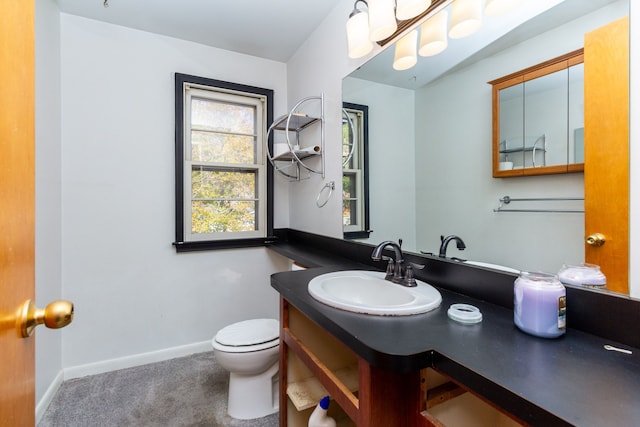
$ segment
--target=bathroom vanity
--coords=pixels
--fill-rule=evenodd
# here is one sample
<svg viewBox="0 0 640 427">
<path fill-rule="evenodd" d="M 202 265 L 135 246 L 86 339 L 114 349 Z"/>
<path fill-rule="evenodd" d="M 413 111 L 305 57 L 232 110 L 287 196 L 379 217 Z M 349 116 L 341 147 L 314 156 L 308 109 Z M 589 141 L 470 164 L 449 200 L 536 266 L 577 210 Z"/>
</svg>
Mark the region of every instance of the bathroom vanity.
<svg viewBox="0 0 640 427">
<path fill-rule="evenodd" d="M 273 274 L 271 284 L 281 294 L 281 321 L 280 418 L 282 426 L 305 425 L 308 410 L 318 402 L 312 394 L 326 392 L 332 397 L 332 405 L 341 407 L 336 416 L 347 415 L 338 425 L 377 426 L 429 426 L 446 424 L 458 407 L 463 408 L 453 418 L 473 411 L 478 405 L 468 399 L 486 402 L 496 410 L 492 413 L 477 409 L 490 419 L 486 425 L 577 425 L 581 426 L 636 425 L 640 424 L 640 349 L 602 336 L 571 328 L 571 292 L 568 297 L 569 327 L 566 336 L 556 339 L 545 339 L 526 335 L 513 325 L 513 309 L 495 303 L 495 297 L 480 298 L 463 294 L 428 281 L 439 289 L 443 299 L 440 307 L 424 314 L 392 317 L 364 315 L 336 309 L 314 300 L 307 291 L 309 281 L 320 274 L 347 269 L 373 269 L 357 255 L 371 250 L 363 244 L 350 247 L 350 259 L 338 250 L 323 253 L 308 244 L 282 243 L 273 249 L 312 268 L 306 270 Z M 473 325 L 463 325 L 448 319 L 447 310 L 454 303 L 472 304 L 482 310 L 483 322 Z M 465 272 L 476 278 L 478 284 L 488 283 L 498 273 L 472 269 Z M 604 349 L 606 344 L 626 350 L 632 354 Z M 438 274 L 437 264 L 430 264 L 432 274 Z M 512 277 L 504 275 L 502 283 L 512 282 Z M 582 303 L 576 305 L 577 318 Z M 449 279 L 443 278 L 446 287 Z"/>
</svg>

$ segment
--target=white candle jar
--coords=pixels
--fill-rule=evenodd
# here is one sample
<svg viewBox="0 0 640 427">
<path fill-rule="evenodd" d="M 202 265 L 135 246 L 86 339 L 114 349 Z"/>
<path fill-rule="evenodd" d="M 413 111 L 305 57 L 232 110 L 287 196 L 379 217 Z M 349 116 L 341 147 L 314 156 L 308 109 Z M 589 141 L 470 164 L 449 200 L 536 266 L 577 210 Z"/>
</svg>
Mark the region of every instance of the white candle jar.
<svg viewBox="0 0 640 427">
<path fill-rule="evenodd" d="M 519 329 L 532 335 L 547 338 L 555 338 L 564 334 L 566 330 L 566 293 L 565 288 L 556 275 L 534 272 L 522 272 L 514 284 L 514 322 Z"/>
</svg>

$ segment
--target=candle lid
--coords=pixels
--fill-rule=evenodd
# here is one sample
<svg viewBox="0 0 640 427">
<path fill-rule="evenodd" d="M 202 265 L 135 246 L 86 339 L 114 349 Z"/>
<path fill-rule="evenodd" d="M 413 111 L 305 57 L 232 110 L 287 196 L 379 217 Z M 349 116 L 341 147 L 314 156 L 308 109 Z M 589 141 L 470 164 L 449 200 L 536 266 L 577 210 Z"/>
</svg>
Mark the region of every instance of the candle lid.
<svg viewBox="0 0 640 427">
<path fill-rule="evenodd" d="M 578 285 L 598 287 L 604 287 L 606 284 L 606 276 L 600 271 L 600 267 L 598 265 L 586 263 L 583 263 L 578 265 L 573 265 L 565 264 L 559 271 L 558 276 L 562 283 L 574 285 Z"/>
<path fill-rule="evenodd" d="M 516 281 L 526 285 L 537 286 L 563 286 L 559 279 L 557 275 L 541 272 L 531 272 L 523 271 L 516 280 Z"/>
<path fill-rule="evenodd" d="M 477 307 L 467 304 L 452 304 L 449 309 L 447 313 L 450 318 L 460 323 L 467 324 L 473 324 L 478 323 L 482 321 L 482 315 L 480 311 Z"/>
</svg>

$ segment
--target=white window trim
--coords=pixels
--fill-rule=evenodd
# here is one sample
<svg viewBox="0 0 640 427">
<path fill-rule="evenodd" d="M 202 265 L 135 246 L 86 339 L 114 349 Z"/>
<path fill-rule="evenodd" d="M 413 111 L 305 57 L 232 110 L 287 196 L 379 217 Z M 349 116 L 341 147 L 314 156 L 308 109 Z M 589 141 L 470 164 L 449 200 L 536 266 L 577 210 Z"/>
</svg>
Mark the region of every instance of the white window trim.
<svg viewBox="0 0 640 427">
<path fill-rule="evenodd" d="M 266 97 L 262 95 L 235 91 L 189 83 L 184 83 L 183 88 L 183 191 L 184 196 L 183 205 L 183 212 L 184 218 L 183 233 L 185 241 L 215 241 L 236 239 L 263 238 L 267 237 L 267 182 L 265 146 L 265 126 L 267 121 L 266 112 Z M 203 233 L 192 234 L 192 181 L 191 174 L 193 165 L 209 166 L 222 169 L 256 171 L 257 175 L 258 195 L 258 208 L 256 218 L 258 226 L 256 231 Z M 256 124 L 256 164 L 234 164 L 199 162 L 193 162 L 191 158 L 191 101 L 193 97 L 226 101 L 256 107 L 256 119 L 260 122 Z"/>
</svg>

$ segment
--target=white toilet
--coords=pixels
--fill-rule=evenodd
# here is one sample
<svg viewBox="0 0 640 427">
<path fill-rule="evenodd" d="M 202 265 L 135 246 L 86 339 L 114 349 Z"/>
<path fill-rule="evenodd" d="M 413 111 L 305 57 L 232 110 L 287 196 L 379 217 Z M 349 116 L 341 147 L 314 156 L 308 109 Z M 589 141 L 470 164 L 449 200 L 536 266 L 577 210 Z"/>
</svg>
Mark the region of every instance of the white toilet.
<svg viewBox="0 0 640 427">
<path fill-rule="evenodd" d="M 262 417 L 277 412 L 279 405 L 279 386 L 278 381 L 279 359 L 279 321 L 272 319 L 253 319 L 232 324 L 221 329 L 212 340 L 214 355 L 218 363 L 230 373 L 228 400 L 228 413 L 231 417 L 239 419 L 250 419 Z"/>
</svg>

